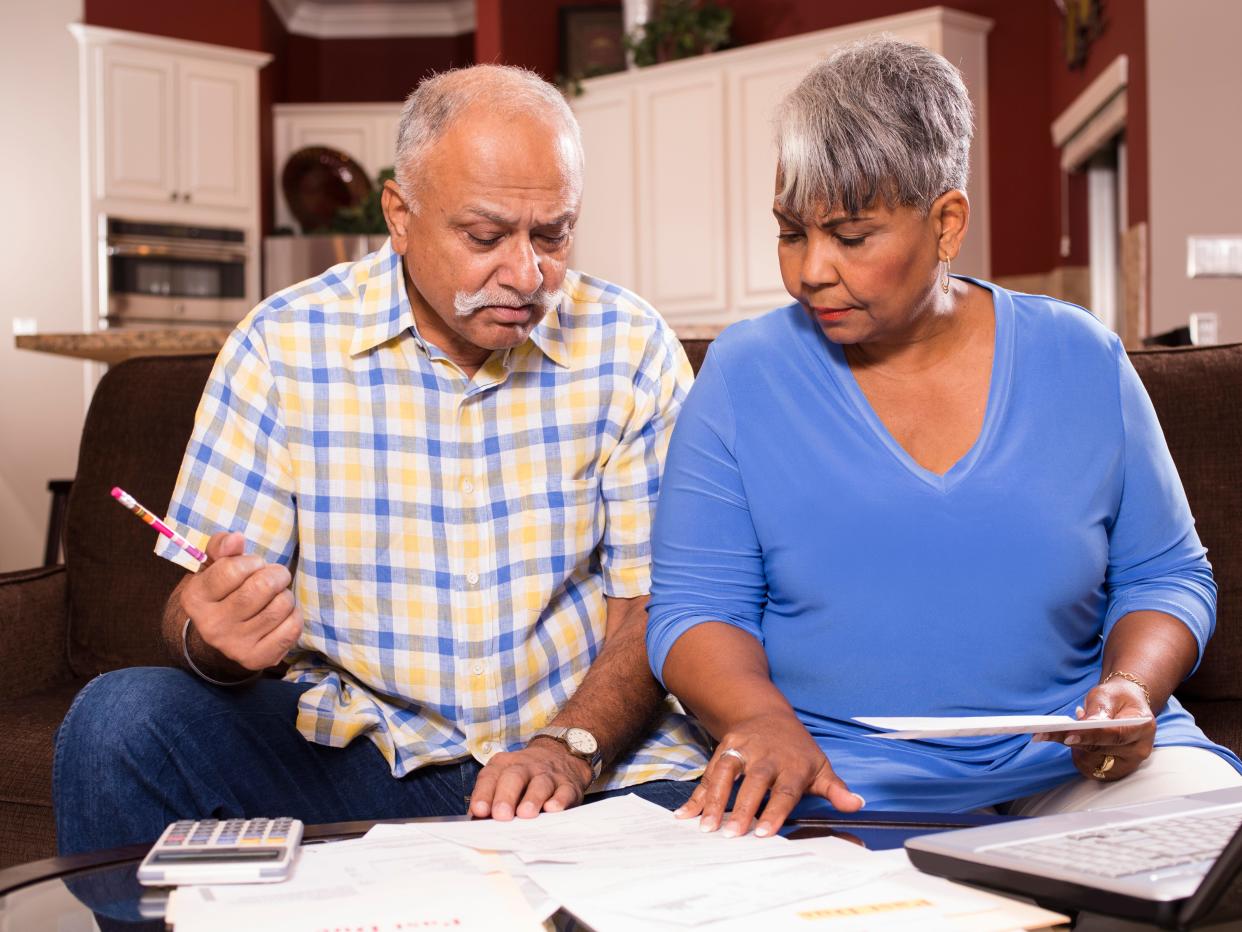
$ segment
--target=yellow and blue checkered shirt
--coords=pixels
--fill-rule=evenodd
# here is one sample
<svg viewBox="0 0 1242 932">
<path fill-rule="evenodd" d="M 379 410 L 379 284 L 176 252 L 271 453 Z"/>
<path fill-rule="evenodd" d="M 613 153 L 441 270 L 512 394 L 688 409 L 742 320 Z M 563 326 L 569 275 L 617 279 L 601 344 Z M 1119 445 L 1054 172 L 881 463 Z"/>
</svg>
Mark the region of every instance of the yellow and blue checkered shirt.
<svg viewBox="0 0 1242 932">
<path fill-rule="evenodd" d="M 306 621 L 286 678 L 315 685 L 301 697 L 297 727 L 312 742 L 339 747 L 364 734 L 377 745 L 398 777 L 423 766 L 516 749 L 551 720 L 574 692 L 603 644 L 607 597 L 628 598 L 649 593 L 650 530 L 668 439 L 693 375 L 675 334 L 649 305 L 616 286 L 570 271 L 561 302 L 516 349 L 495 352 L 471 379 L 417 333 L 399 256 L 387 244 L 381 251 L 278 293 L 256 308 L 234 331 L 214 363 L 169 508 L 168 518 L 198 547 L 222 529 L 242 531 L 251 551 L 294 568 L 294 593 Z M 612 789 L 654 779 L 694 777 L 705 765 L 705 733 L 670 702 L 648 738 L 602 774 L 594 789 Z M 173 546 L 157 546 L 160 555 L 185 561 Z"/>
</svg>

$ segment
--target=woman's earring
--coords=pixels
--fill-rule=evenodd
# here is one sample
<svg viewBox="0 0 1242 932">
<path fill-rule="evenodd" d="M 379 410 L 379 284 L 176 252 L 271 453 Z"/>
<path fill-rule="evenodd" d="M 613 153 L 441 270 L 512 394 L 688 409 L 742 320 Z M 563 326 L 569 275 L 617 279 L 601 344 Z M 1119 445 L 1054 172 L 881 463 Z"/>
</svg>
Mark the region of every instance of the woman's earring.
<svg viewBox="0 0 1242 932">
<path fill-rule="evenodd" d="M 947 295 L 950 291 L 950 260 L 946 257 L 943 261 L 944 265 L 944 271 L 941 286 L 943 293 Z"/>
</svg>

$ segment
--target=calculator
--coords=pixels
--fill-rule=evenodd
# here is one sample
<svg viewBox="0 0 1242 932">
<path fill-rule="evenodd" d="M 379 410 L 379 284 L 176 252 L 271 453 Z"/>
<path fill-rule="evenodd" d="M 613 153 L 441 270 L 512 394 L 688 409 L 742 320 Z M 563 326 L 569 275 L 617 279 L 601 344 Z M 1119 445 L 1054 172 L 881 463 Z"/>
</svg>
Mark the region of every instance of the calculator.
<svg viewBox="0 0 1242 932">
<path fill-rule="evenodd" d="M 150 886 L 168 886 L 194 884 L 278 882 L 288 877 L 297 855 L 303 832 L 303 822 L 283 816 L 278 818 L 182 820 L 168 826 L 138 868 L 138 882 Z"/>
</svg>

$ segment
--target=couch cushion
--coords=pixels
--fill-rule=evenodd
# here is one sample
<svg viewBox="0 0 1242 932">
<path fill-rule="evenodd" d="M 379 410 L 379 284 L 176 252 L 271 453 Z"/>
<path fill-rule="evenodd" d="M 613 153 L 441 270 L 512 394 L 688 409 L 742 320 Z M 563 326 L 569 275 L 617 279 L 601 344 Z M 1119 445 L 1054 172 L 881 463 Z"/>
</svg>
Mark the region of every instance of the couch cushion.
<svg viewBox="0 0 1242 932">
<path fill-rule="evenodd" d="M 1242 452 L 1242 344 L 1143 351 L 1130 356 L 1151 397 L 1187 495 L 1201 541 L 1208 550 L 1218 588 L 1217 628 L 1199 669 L 1177 692 L 1179 697 L 1203 700 L 1242 699 L 1242 584 L 1242 485 L 1237 478 Z"/>
<path fill-rule="evenodd" d="M 194 415 L 213 361 L 211 356 L 137 358 L 120 364 L 106 372 L 93 397 L 84 426 L 77 471 L 67 507 L 66 560 L 69 583 L 69 660 L 75 675 L 86 677 L 125 666 L 168 663 L 159 631 L 161 614 L 167 597 L 186 571 L 152 554 L 157 534 L 110 498 L 113 486 L 120 486 L 161 517 L 167 506 L 192 427 Z"/>
<path fill-rule="evenodd" d="M 55 855 L 55 835 L 51 792 L 53 736 L 77 692 L 86 680 L 76 680 L 23 698 L 19 702 L 0 704 L 0 734 L 4 735 L 5 765 L 0 768 L 0 824 L 5 828 L 0 834 L 0 868 Z"/>
</svg>

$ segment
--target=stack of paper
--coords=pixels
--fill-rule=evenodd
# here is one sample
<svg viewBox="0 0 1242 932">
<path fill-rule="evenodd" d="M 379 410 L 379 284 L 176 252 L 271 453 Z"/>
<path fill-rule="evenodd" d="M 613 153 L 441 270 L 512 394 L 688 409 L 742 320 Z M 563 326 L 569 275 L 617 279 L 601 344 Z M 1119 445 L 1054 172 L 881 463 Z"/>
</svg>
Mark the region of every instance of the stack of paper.
<svg viewBox="0 0 1242 932">
<path fill-rule="evenodd" d="M 689 932 L 739 932 L 752 929 L 851 930 L 917 925 L 921 929 L 958 929 L 981 932 L 1052 926 L 1063 916 L 917 873 L 901 852 L 871 852 L 838 839 L 732 838 L 700 831 L 697 820 L 677 820 L 668 810 L 627 795 L 530 820 L 390 824 L 375 827 L 364 839 L 304 848 L 292 879 L 280 885 L 181 887 L 171 897 L 167 919 L 181 932 L 226 928 L 261 928 L 278 932 L 346 928 L 393 932 L 418 928 L 534 930 L 560 905 L 597 932 L 643 932 L 681 927 Z"/>
<path fill-rule="evenodd" d="M 165 919 L 179 932 L 217 932 L 221 929 L 262 929 L 266 932 L 300 932 L 341 929 L 395 932 L 399 930 L 446 928 L 484 932 L 499 929 L 542 931 L 542 922 L 530 909 L 514 881 L 492 863 L 459 846 L 418 833 L 416 826 L 407 826 L 402 838 L 366 839 L 303 847 L 292 877 L 279 884 L 189 886 L 177 888 L 170 896 Z"/>
</svg>

